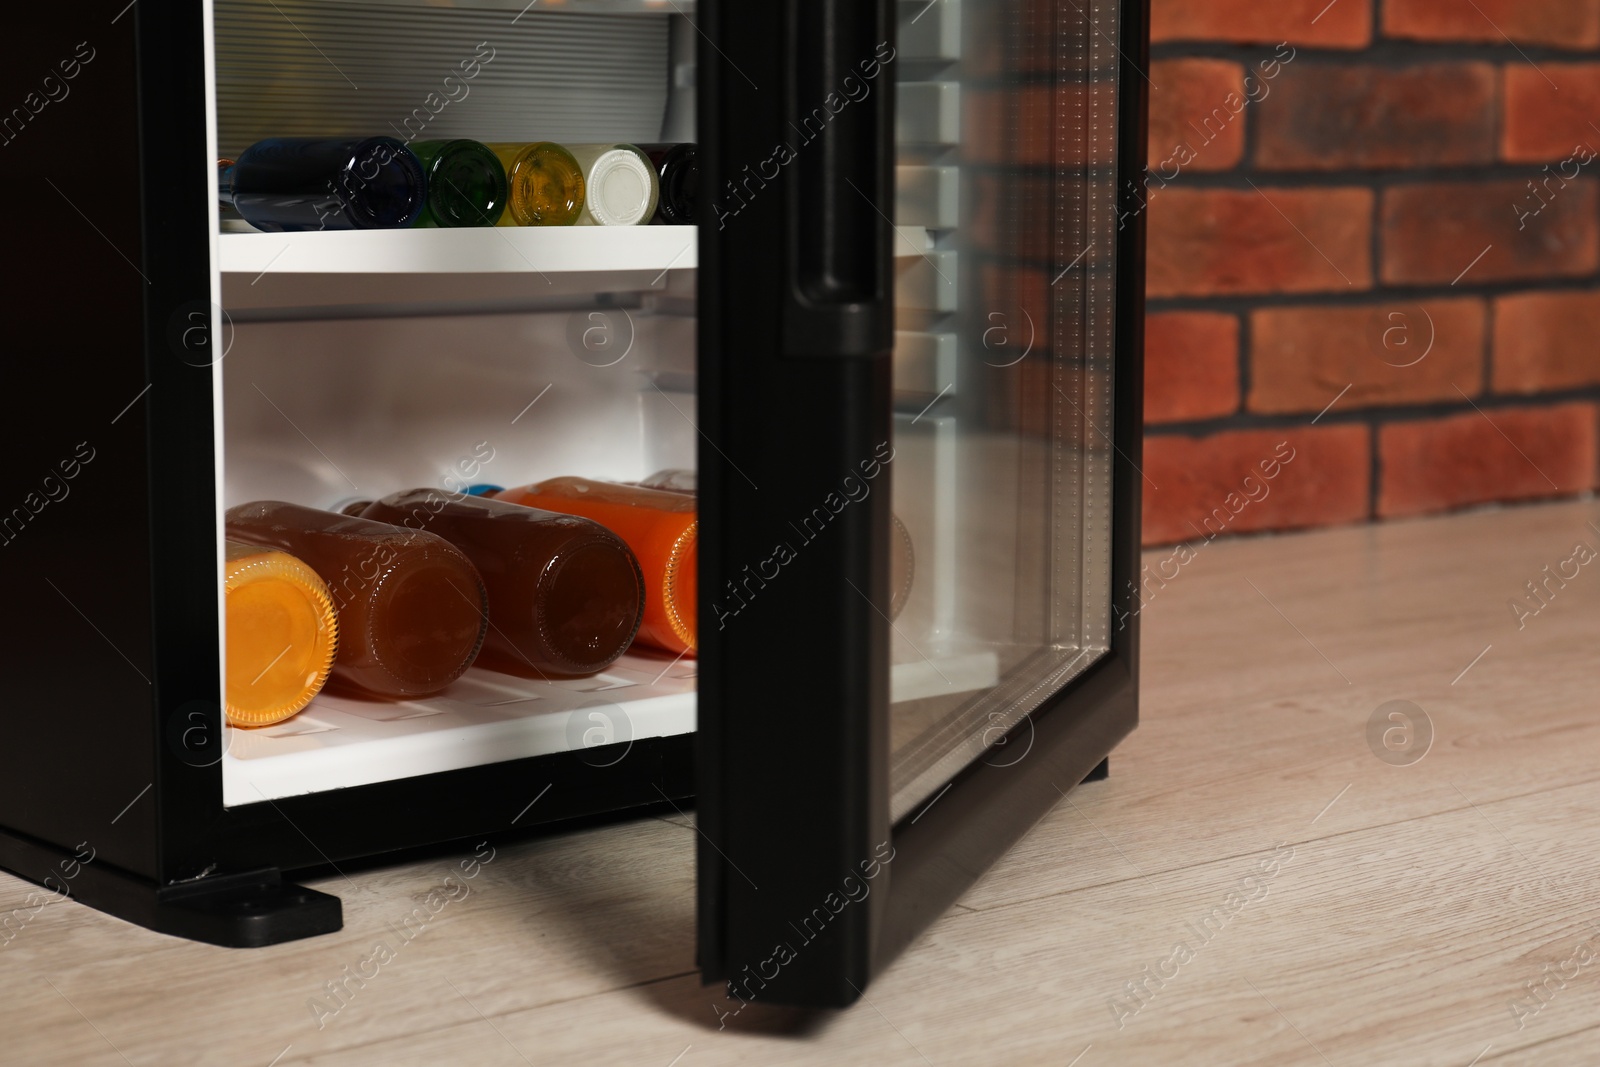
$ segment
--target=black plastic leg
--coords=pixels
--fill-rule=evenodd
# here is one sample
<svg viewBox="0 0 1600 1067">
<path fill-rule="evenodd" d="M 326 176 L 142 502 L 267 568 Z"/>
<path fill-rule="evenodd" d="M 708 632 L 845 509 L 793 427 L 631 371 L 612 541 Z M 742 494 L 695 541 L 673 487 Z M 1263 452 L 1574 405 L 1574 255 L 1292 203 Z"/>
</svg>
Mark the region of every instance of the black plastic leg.
<svg viewBox="0 0 1600 1067">
<path fill-rule="evenodd" d="M 1082 781 L 1086 782 L 1100 781 L 1109 777 L 1109 756 L 1099 762 L 1096 766 Z"/>
<path fill-rule="evenodd" d="M 283 881 L 277 869 L 240 876 L 203 880 L 156 891 L 159 922 L 149 924 L 152 929 L 197 941 L 228 947 L 260 947 L 336 931 L 342 928 L 342 902 L 335 896 Z"/>
<path fill-rule="evenodd" d="M 0 866 L 52 891 L 129 922 L 162 933 L 224 947 L 260 947 L 341 930 L 342 904 L 338 897 L 283 881 L 277 869 L 205 878 L 166 887 L 93 858 L 73 854 L 27 837 L 0 829 Z"/>
</svg>

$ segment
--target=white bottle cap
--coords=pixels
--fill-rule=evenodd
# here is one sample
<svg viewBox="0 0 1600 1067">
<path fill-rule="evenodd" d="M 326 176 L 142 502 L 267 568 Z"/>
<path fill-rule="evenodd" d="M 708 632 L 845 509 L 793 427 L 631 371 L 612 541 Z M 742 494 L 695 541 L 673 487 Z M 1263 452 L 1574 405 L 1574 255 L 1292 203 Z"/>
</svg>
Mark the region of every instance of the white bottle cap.
<svg viewBox="0 0 1600 1067">
<path fill-rule="evenodd" d="M 586 209 L 599 225 L 635 225 L 648 222 L 654 213 L 657 197 L 657 177 L 649 161 L 635 148 L 619 146 L 597 154 L 585 175 L 586 193 Z"/>
</svg>

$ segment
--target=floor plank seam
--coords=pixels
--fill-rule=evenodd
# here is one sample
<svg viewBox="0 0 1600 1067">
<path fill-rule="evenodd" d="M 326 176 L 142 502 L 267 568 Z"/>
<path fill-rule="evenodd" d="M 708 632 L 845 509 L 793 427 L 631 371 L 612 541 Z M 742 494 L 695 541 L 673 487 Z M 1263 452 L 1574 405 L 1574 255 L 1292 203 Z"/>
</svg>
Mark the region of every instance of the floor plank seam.
<svg viewBox="0 0 1600 1067">
<path fill-rule="evenodd" d="M 997 913 L 1006 909 L 1095 889 L 1107 888 L 1169 874 L 1181 873 L 1210 865 L 1228 862 L 1256 855 L 1261 849 L 1202 860 L 1176 867 L 1136 873 L 1132 876 L 1098 882 L 1029 897 L 1011 899 L 991 906 L 965 905 L 970 911 L 981 914 Z M 1299 840 L 1285 841 L 1296 847 L 1375 830 L 1381 830 L 1451 814 L 1475 812 L 1471 802 L 1465 805 L 1416 815 L 1390 822 L 1373 824 Z M 1600 777 L 1510 796 L 1486 802 L 1489 806 L 1540 795 L 1557 793 L 1567 789 L 1600 784 Z"/>
</svg>

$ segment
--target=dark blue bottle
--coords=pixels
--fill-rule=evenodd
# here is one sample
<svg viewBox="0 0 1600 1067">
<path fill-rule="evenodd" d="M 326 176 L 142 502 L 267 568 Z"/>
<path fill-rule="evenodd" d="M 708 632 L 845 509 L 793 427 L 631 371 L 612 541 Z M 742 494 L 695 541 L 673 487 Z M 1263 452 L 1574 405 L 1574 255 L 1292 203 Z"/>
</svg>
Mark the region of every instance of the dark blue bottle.
<svg viewBox="0 0 1600 1067">
<path fill-rule="evenodd" d="M 422 164 L 408 146 L 393 138 L 380 136 L 362 139 L 269 138 L 248 147 L 221 175 L 220 199 L 233 205 L 247 222 L 259 229 L 273 232 L 411 227 L 426 204 L 426 178 Z"/>
</svg>

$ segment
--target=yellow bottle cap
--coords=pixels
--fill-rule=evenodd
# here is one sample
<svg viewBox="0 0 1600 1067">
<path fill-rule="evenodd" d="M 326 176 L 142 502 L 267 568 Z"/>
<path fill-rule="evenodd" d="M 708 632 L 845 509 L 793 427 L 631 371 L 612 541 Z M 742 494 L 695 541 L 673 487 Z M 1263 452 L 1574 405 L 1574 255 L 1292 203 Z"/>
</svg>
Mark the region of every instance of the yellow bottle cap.
<svg viewBox="0 0 1600 1067">
<path fill-rule="evenodd" d="M 225 712 L 230 725 L 255 728 L 283 721 L 308 705 L 325 683 L 337 649 L 337 625 L 335 612 L 325 584 L 311 568 L 287 553 L 229 542 L 227 546 Z"/>
<path fill-rule="evenodd" d="M 675 636 L 685 645 L 690 653 L 697 653 L 697 520 L 690 523 L 672 545 L 664 571 L 663 588 L 663 603 L 669 624 Z"/>
</svg>

